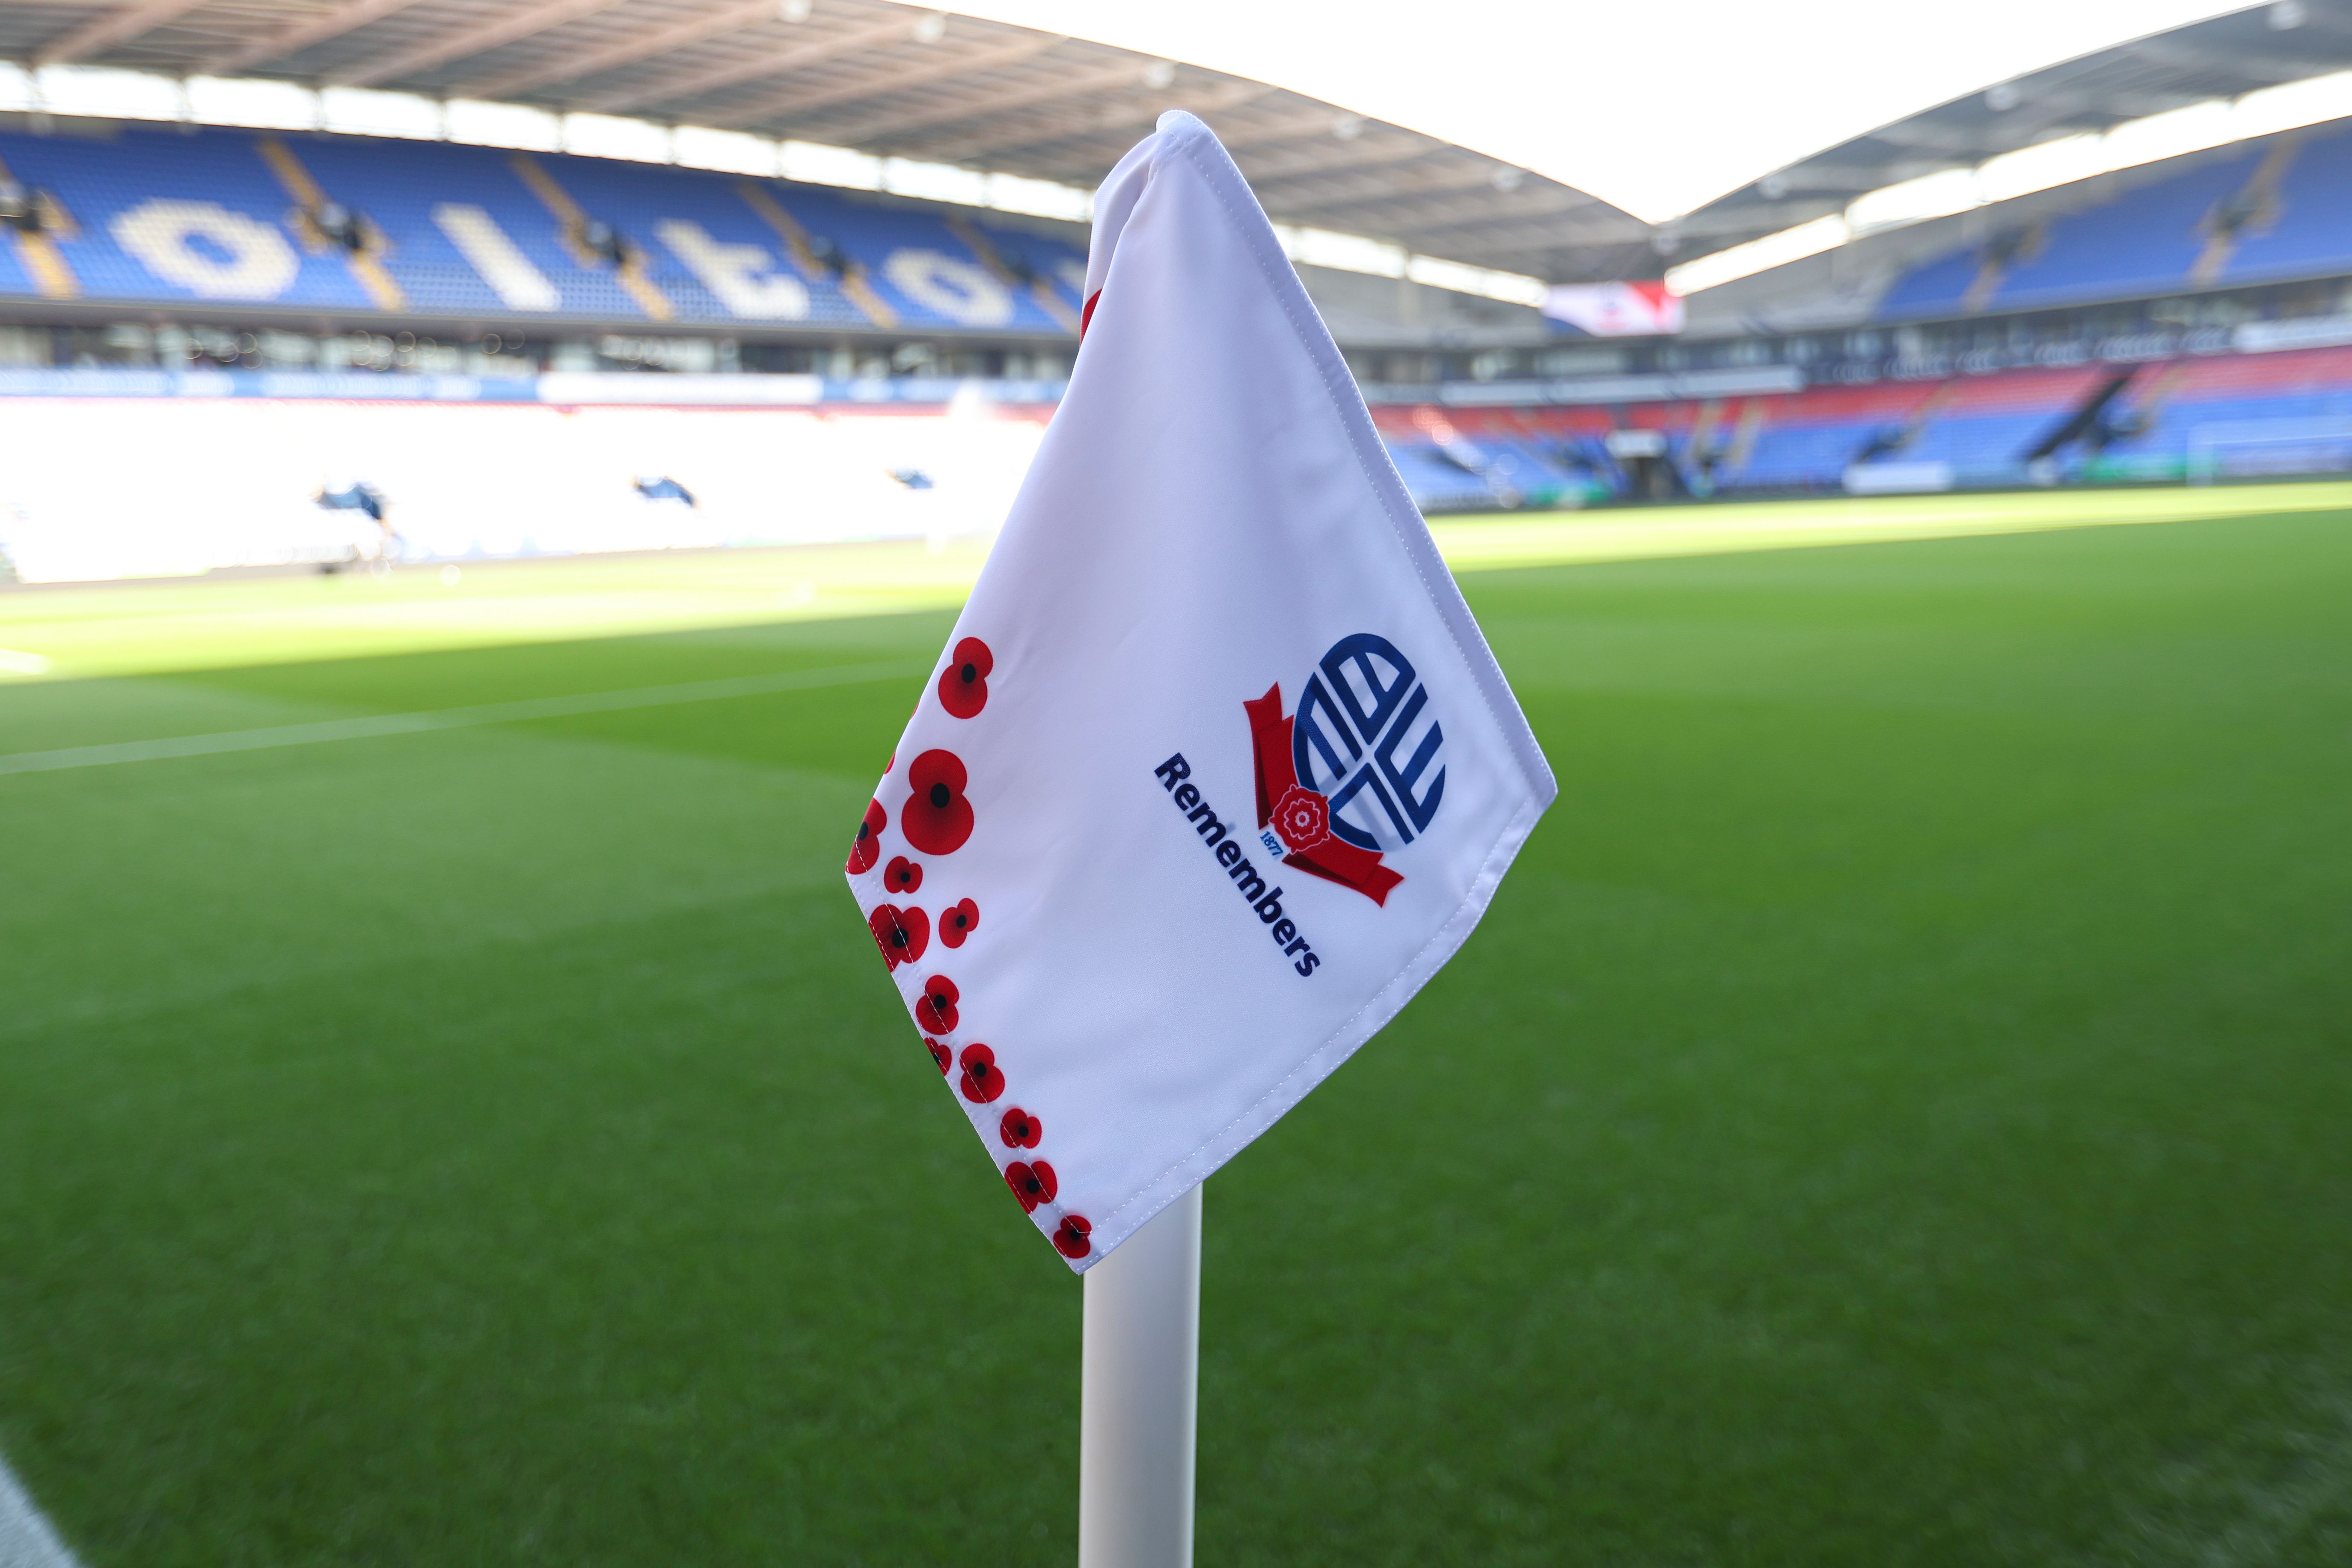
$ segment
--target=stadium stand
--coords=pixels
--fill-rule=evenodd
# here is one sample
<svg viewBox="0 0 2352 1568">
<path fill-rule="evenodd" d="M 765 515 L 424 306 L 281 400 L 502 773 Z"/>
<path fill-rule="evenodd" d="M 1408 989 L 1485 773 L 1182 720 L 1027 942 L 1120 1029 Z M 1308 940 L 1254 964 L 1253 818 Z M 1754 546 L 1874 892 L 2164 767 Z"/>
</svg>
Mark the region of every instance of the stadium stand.
<svg viewBox="0 0 2352 1568">
<path fill-rule="evenodd" d="M 1864 387 L 1824 387 L 1712 403 L 1676 399 L 1628 409 L 1470 410 L 1383 406 L 1375 418 L 1409 485 L 1426 510 L 1449 510 L 1533 504 L 1545 493 L 1613 497 L 1633 489 L 1626 468 L 1609 455 L 1611 436 L 1635 428 L 1663 436 L 1675 494 L 1812 492 L 1869 486 L 1854 469 L 1895 463 L 1922 475 L 1941 472 L 1933 488 L 2013 485 L 2084 479 L 2177 479 L 2352 466 L 2352 347 L 2157 362 L 2139 365 L 2037 369 Z"/>
<path fill-rule="evenodd" d="M 0 296 L 49 303 L 266 308 L 390 317 L 701 329 L 1072 335 L 1084 263 L 1077 247 L 963 210 L 652 163 L 342 135 L 125 127 L 104 138 L 0 132 Z M 1423 392 L 1380 408 L 1380 425 L 1407 488 L 1433 512 L 1704 495 L 2186 477 L 2352 464 L 2352 351 L 2321 348 L 2264 354 L 2160 353 L 2121 364 L 2080 353 L 2072 364 L 1941 367 L 1782 391 L 1705 398 L 1583 384 L 1502 384 L 1495 407 L 1453 406 Z M 1879 302 L 1880 318 L 2000 317 L 2065 303 L 2352 272 L 2352 130 L 2243 145 L 2160 181 L 1915 267 Z M 835 375 L 801 387 L 769 378 L 664 378 L 671 397 L 703 405 L 944 405 L 961 383 L 913 374 L 858 383 Z M 230 384 L 179 381 L 139 392 L 278 396 L 397 395 L 362 378 L 278 374 Z M 436 400 L 597 401 L 551 375 L 546 384 L 440 385 Z M 1059 395 L 1054 384 L 1002 383 L 987 394 L 998 405 L 1033 404 Z M 128 391 L 39 372 L 17 392 Z"/>
<path fill-rule="evenodd" d="M 2252 284 L 2352 270 L 2352 130 L 2305 139 L 2289 136 L 2241 148 L 2221 159 L 2044 223 L 2001 231 L 1982 244 L 1928 260 L 1906 272 L 1880 299 L 1876 315 L 1888 321 L 1964 311 L 2027 310 L 2200 287 Z"/>
<path fill-rule="evenodd" d="M 370 458 L 286 464 L 270 482 L 301 502 L 366 472 L 390 477 L 405 538 L 433 551 L 621 547 L 621 542 L 693 539 L 808 540 L 875 527 L 934 534 L 987 526 L 1063 384 L 1082 311 L 1083 231 L 971 206 L 644 162 L 354 134 L 25 119 L 0 127 L 0 391 L 26 420 L 37 400 L 143 399 L 136 427 L 173 440 L 161 402 L 501 404 L 432 423 L 457 445 L 480 437 L 583 469 L 552 415 L 586 408 L 631 448 L 575 497 L 570 534 L 519 533 L 481 510 L 423 500 L 440 479 Z M 1432 512 L 1730 495 L 1985 487 L 2352 468 L 2352 122 L 2336 121 L 1858 240 L 1853 289 L 1803 262 L 1745 292 L 1813 325 L 1694 310 L 1705 331 L 1600 345 L 1513 303 L 1454 295 L 1390 276 L 1304 273 L 1358 373 L 1406 487 Z M 759 473 L 686 440 L 675 410 L 734 411 L 730 429 L 803 443 L 802 505 L 763 493 Z M 75 490 L 0 484 L 0 519 L 18 540 L 69 538 Z M 62 442 L 96 441 L 89 419 L 51 407 Z M 698 498 L 647 512 L 646 475 Z M 319 416 L 310 423 L 353 454 L 358 428 Z M 259 449 L 251 410 L 219 418 Z M 1764 226 L 1769 204 L 1730 221 Z M 276 547 L 238 542 L 239 562 Z"/>
<path fill-rule="evenodd" d="M 2352 258 L 2352 132 L 2312 140 L 2300 144 L 2277 184 L 2274 220 L 2253 224 L 2238 246 L 2222 278 L 2233 281 L 2266 277 L 2307 275 L 2343 269 Z"/>
<path fill-rule="evenodd" d="M 17 183 L 55 201 L 68 225 L 49 237 L 70 297 L 132 302 L 187 301 L 436 315 L 772 325 L 781 323 L 1064 333 L 1074 321 L 1083 254 L 1035 235 L 916 206 L 859 201 L 838 190 L 649 164 L 452 144 L 218 130 L 181 132 L 130 129 L 107 141 L 0 132 L 0 159 Z M 0 250 L 0 294 L 58 298 L 60 281 L 27 263 L 26 236 L 13 226 Z M 344 218 L 340 240 L 317 221 L 331 208 Z"/>
</svg>

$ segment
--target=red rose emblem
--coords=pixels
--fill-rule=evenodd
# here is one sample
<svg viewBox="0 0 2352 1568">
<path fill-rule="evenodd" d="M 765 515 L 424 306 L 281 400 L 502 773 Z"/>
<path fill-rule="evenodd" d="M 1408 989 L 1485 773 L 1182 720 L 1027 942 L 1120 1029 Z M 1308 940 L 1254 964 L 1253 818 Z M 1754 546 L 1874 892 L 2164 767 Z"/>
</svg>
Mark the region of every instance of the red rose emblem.
<svg viewBox="0 0 2352 1568">
<path fill-rule="evenodd" d="M 1053 1244 L 1065 1257 L 1075 1259 L 1086 1257 L 1090 1250 L 1090 1222 L 1076 1215 L 1066 1215 L 1053 1233 Z"/>
<path fill-rule="evenodd" d="M 968 839 L 973 828 L 973 811 L 963 793 L 968 780 L 964 764 L 950 752 L 936 749 L 919 754 L 911 764 L 908 776 L 912 790 L 899 815 L 902 833 L 918 850 L 933 855 L 951 854 Z"/>
<path fill-rule="evenodd" d="M 872 868 L 879 857 L 879 836 L 888 824 L 885 808 L 877 801 L 871 801 L 857 831 L 845 868 L 850 874 L 861 874 Z"/>
<path fill-rule="evenodd" d="M 950 714 L 961 719 L 971 719 L 981 712 L 988 700 L 987 679 L 992 668 L 992 654 L 985 643 L 976 637 L 966 637 L 956 643 L 949 667 L 940 675 L 937 688 L 940 703 Z"/>
<path fill-rule="evenodd" d="M 959 1020 L 957 1005 L 961 994 L 952 981 L 943 975 L 932 975 L 925 981 L 922 994 L 914 1005 L 914 1014 L 919 1025 L 927 1034 L 948 1034 L 956 1031 Z"/>
<path fill-rule="evenodd" d="M 948 1073 L 952 1060 L 952 1054 L 946 1045 L 926 1037 L 925 1044 L 943 1077 Z"/>
<path fill-rule="evenodd" d="M 1005 1086 L 1004 1076 L 995 1064 L 992 1051 L 986 1045 L 975 1044 L 964 1048 L 959 1058 L 962 1072 L 960 1087 L 966 1099 L 976 1103 L 988 1103 L 1000 1097 Z"/>
<path fill-rule="evenodd" d="M 923 876 L 922 867 L 902 856 L 892 857 L 885 870 L 886 888 L 893 893 L 912 893 L 919 888 Z"/>
<path fill-rule="evenodd" d="M 1004 1179 L 1021 1203 L 1024 1213 L 1032 1213 L 1040 1204 L 1053 1201 L 1058 1188 L 1052 1166 L 1041 1161 L 1034 1163 L 1014 1162 L 1005 1169 Z"/>
<path fill-rule="evenodd" d="M 920 908 L 912 907 L 902 909 L 887 903 L 877 906 L 869 917 L 869 927 L 890 969 L 919 960 L 928 944 L 930 932 L 929 919 Z"/>
<path fill-rule="evenodd" d="M 1000 1125 L 1001 1137 L 1007 1147 L 1021 1148 L 1035 1148 L 1042 1137 L 1042 1125 L 1033 1115 L 1017 1107 L 1007 1110 Z"/>
<path fill-rule="evenodd" d="M 1294 784 L 1276 804 L 1270 822 L 1290 853 L 1304 853 L 1324 843 L 1331 837 L 1327 797 Z"/>
<path fill-rule="evenodd" d="M 942 911 L 939 921 L 939 935 L 948 948 L 958 948 L 979 923 L 979 911 L 973 900 L 967 898 Z"/>
</svg>

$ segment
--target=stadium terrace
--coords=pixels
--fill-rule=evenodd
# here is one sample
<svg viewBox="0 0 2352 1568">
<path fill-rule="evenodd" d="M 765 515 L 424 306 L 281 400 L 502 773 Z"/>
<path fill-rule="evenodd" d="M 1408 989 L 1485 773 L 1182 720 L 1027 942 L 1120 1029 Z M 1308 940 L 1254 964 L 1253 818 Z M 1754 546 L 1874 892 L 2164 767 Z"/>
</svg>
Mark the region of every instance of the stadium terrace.
<svg viewBox="0 0 2352 1568">
<path fill-rule="evenodd" d="M 2213 18 L 1937 106 L 1659 226 L 1436 139 L 1213 72 L 970 17 L 916 18 L 878 0 L 835 0 L 650 28 L 585 17 L 516 41 L 496 27 L 418 44 L 396 19 L 355 13 L 319 37 L 263 29 L 206 55 L 137 11 L 68 32 L 0 5 L 31 64 L 1 84 L 0 202 L 0 397 L 367 401 L 648 411 L 604 420 L 629 470 L 597 479 L 597 524 L 500 530 L 437 498 L 479 489 L 473 477 L 373 456 L 350 441 L 286 503 L 368 482 L 389 500 L 397 551 L 492 552 L 847 538 L 874 506 L 761 500 L 649 411 L 671 406 L 786 412 L 835 422 L 841 462 L 898 485 L 886 532 L 982 531 L 1067 375 L 1079 323 L 1086 237 L 1074 200 L 1163 106 L 1199 108 L 1239 155 L 1374 409 L 1390 457 L 1424 512 L 1512 510 L 1714 498 L 2159 482 L 2339 470 L 2352 462 L 2352 132 L 2336 7 L 2300 5 Z M 1846 243 L 1672 299 L 1659 275 L 1696 278 L 1778 234 L 1838 216 Z M 59 558 L 36 533 L 121 510 L 102 482 L 79 499 L 17 483 L 10 557 Z M 205 527 L 174 541 L 176 569 L 310 559 L 328 545 Z M 451 414 L 439 448 L 553 450 L 557 427 Z M 2167 110 L 2200 90 L 2236 94 L 2203 141 L 2165 130 Z M 2097 174 L 2040 183 L 2001 172 L 2030 154 Z M 102 416 L 40 416 L 68 449 Z M 1920 194 L 1937 180 L 1967 185 L 1964 211 Z M 1940 174 L 1887 150 L 1937 146 Z M 166 571 L 133 550 L 109 570 Z M 2065 132 L 2072 165 L 2035 151 Z"/>
</svg>

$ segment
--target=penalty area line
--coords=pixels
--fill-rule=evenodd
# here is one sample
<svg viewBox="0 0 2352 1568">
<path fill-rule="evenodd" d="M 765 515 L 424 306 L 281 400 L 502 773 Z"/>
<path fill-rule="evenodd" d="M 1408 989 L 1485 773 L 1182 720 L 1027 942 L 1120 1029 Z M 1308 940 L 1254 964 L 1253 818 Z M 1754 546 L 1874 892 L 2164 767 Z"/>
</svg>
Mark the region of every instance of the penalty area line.
<svg viewBox="0 0 2352 1568">
<path fill-rule="evenodd" d="M 866 683 L 922 674 L 931 666 L 892 661 L 541 699 L 47 751 L 0 754 L 0 774 L 29 773 L 411 734 Z"/>
<path fill-rule="evenodd" d="M 80 1568 L 79 1563 L 59 1537 L 4 1460 L 0 1458 L 0 1564 L 7 1568 Z"/>
</svg>

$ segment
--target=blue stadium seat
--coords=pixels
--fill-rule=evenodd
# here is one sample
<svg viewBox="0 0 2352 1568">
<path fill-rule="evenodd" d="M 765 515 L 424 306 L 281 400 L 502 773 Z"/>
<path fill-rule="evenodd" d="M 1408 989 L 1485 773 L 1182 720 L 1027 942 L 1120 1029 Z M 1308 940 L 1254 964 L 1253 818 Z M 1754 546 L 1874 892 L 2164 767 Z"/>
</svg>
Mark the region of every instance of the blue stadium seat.
<svg viewBox="0 0 2352 1568">
<path fill-rule="evenodd" d="M 129 132 L 113 141 L 0 133 L 0 154 L 21 182 L 54 192 L 79 228 L 78 237 L 59 242 L 59 250 L 89 297 L 154 301 L 284 302 L 364 311 L 373 300 L 339 258 L 310 253 L 286 220 L 296 205 L 242 132 Z"/>
<path fill-rule="evenodd" d="M 2221 282 L 2236 283 L 2344 269 L 2352 257 L 2352 132 L 2314 139 L 2298 148 L 2277 189 L 2277 217 L 2266 232 L 2248 234 L 2242 241 L 2221 275 Z"/>
<path fill-rule="evenodd" d="M 919 329 L 1066 332 L 1077 307 L 1084 257 L 1077 247 L 966 214 L 836 190 L 652 164 L 440 143 L 295 133 L 131 129 L 107 141 L 0 132 L 0 156 L 23 183 L 53 190 L 80 226 L 59 247 L 87 297 L 140 302 L 217 301 L 368 311 L 379 303 L 346 256 L 304 234 L 295 197 L 261 148 L 273 136 L 322 194 L 365 215 L 384 242 L 378 260 L 409 308 L 436 314 L 676 321 L 712 325 L 797 323 L 860 327 L 883 320 Z M 575 244 L 573 215 L 612 226 L 635 255 L 634 279 Z M 0 244 L 0 293 L 25 296 L 37 291 L 12 244 Z M 854 264 L 850 286 L 793 246 L 789 228 Z M 958 236 L 960 224 L 994 252 L 994 267 Z"/>
<path fill-rule="evenodd" d="M 2025 478 L 2027 458 L 2103 386 L 2110 374 L 2022 372 L 1933 388 L 1925 384 L 1889 384 L 1883 395 L 1857 398 L 1851 389 L 1831 387 L 1772 398 L 1742 462 L 1724 462 L 1714 476 L 1717 492 L 1840 489 L 1848 468 L 1883 434 L 1917 418 L 1916 431 L 1887 461 L 1948 465 L 1958 486 L 2014 486 Z M 2147 398 L 2153 412 L 2144 428 L 2112 437 L 2103 450 L 2077 438 L 2053 458 L 2062 474 L 2134 478 L 2180 476 L 2202 428 L 2222 426 L 2242 432 L 2296 421 L 2352 424 L 2352 351 L 2325 350 L 2276 355 L 2223 356 L 2144 368 L 2118 398 L 2118 412 L 2128 412 Z M 1399 415 L 1389 416 L 1384 440 L 1407 489 L 1425 511 L 1491 509 L 1505 486 L 1537 500 L 1584 485 L 1566 456 L 1580 449 L 1602 483 L 1623 491 L 1625 480 L 1590 437 L 1468 431 L 1454 437 L 1449 450 Z M 1677 455 L 1687 463 L 1687 436 L 1675 437 Z M 1688 410 L 1654 420 L 1671 428 Z"/>
<path fill-rule="evenodd" d="M 2206 241 L 2198 226 L 2207 214 L 2242 187 L 2259 162 L 2260 153 L 2249 152 L 2125 195 L 2110 203 L 2053 221 L 2039 256 L 2012 265 L 1988 302 L 1987 309 L 2021 309 L 2124 292 L 2159 291 L 2183 284 Z"/>
<path fill-rule="evenodd" d="M 5 227 L 0 227 L 0 295 L 14 296 L 33 296 L 38 293 L 37 285 L 20 259 L 13 237 Z"/>
<path fill-rule="evenodd" d="M 2273 143 L 2265 142 L 2048 223 L 2032 257 L 2011 262 L 1980 308 L 1990 311 L 2028 309 L 2172 290 L 2190 284 L 2190 272 L 2209 241 L 2203 226 L 2213 212 L 2244 192 Z M 2231 248 L 2215 281 L 2224 285 L 2352 271 L 2352 132 L 2339 131 L 2315 138 L 2295 150 L 2277 187 L 2271 221 L 2251 226 Z M 1979 271 L 1983 249 L 1972 247 L 1921 262 L 1895 280 L 1877 304 L 1878 319 L 1895 320 L 1959 311 Z"/>
</svg>

